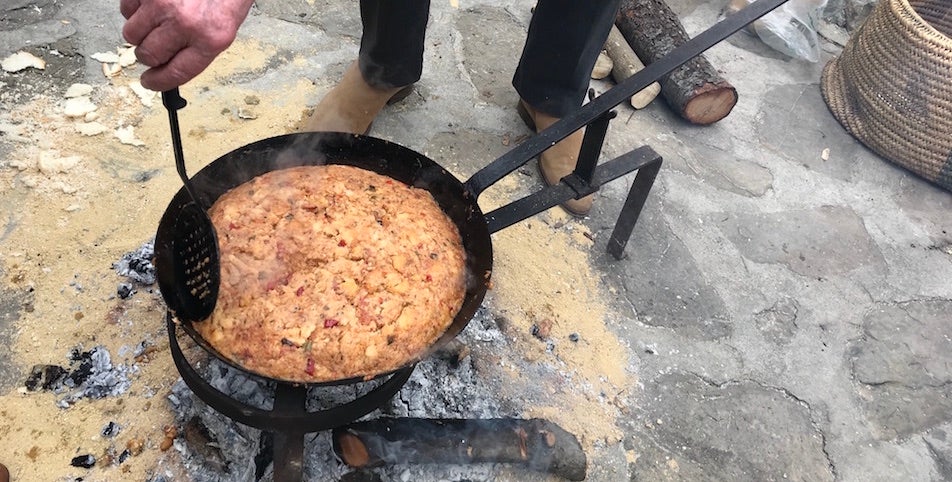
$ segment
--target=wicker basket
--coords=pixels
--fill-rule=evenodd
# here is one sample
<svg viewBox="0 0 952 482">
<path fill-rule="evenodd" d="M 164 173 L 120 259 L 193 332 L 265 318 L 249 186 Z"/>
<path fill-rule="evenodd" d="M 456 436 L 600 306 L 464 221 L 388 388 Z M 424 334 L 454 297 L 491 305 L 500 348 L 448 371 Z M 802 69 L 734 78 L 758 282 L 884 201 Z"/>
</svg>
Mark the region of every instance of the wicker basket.
<svg viewBox="0 0 952 482">
<path fill-rule="evenodd" d="M 880 155 L 947 189 L 952 191 L 952 38 L 952 0 L 880 0 L 862 26 L 856 30 L 840 55 L 825 66 L 821 82 L 823 96 L 831 112 L 852 135 Z"/>
</svg>

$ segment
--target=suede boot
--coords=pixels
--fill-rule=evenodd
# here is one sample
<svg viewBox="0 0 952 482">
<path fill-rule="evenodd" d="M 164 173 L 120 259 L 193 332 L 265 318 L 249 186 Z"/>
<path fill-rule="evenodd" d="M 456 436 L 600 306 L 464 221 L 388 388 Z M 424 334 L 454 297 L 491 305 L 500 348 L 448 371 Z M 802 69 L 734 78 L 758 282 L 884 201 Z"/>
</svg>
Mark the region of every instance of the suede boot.
<svg viewBox="0 0 952 482">
<path fill-rule="evenodd" d="M 538 164 L 540 172 L 547 185 L 558 184 L 562 178 L 572 173 L 575 169 L 584 134 L 584 129 L 580 129 L 554 145 L 540 155 Z M 520 116 L 529 127 L 538 133 L 558 121 L 559 119 L 535 110 L 521 99 L 517 107 Z M 575 217 L 583 217 L 590 212 L 594 199 L 594 193 L 578 199 L 574 199 L 567 201 L 560 206 Z"/>
<path fill-rule="evenodd" d="M 369 85 L 364 79 L 356 61 L 348 67 L 339 83 L 327 93 L 315 108 L 312 115 L 303 123 L 304 131 L 322 131 L 345 132 L 357 134 L 367 134 L 375 117 L 385 105 L 401 100 L 412 91 L 412 86 L 382 89 Z"/>
</svg>

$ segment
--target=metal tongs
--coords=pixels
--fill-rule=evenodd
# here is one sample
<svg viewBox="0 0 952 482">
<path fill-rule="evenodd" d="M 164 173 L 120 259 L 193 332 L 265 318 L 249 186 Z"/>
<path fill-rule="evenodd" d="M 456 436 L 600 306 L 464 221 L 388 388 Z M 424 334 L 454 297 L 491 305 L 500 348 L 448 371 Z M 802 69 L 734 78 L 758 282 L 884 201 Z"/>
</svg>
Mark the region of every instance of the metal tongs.
<svg viewBox="0 0 952 482">
<path fill-rule="evenodd" d="M 187 322 L 201 321 L 209 317 L 215 308 L 220 282 L 220 256 L 216 231 L 207 211 L 208 207 L 200 200 L 194 187 L 186 172 L 177 112 L 188 104 L 180 95 L 177 87 L 161 93 L 163 104 L 168 111 L 176 168 L 190 199 L 180 210 L 174 223 L 171 249 L 169 251 L 174 283 L 170 288 L 176 293 L 163 297 L 176 317 Z"/>
</svg>

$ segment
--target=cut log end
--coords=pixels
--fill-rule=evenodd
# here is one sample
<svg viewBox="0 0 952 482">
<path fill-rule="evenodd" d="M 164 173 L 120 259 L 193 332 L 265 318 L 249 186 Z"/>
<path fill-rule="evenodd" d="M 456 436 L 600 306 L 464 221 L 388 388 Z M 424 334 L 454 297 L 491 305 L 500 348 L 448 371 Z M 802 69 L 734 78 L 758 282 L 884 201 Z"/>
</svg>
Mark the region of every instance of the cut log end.
<svg viewBox="0 0 952 482">
<path fill-rule="evenodd" d="M 737 101 L 737 92 L 718 72 L 703 55 L 699 55 L 661 79 L 661 95 L 673 110 L 691 123 L 706 125 L 719 121 L 728 115 Z M 677 47 L 690 39 L 675 12 L 662 0 L 622 0 L 616 22 L 618 30 L 631 46 L 637 57 L 648 64 L 658 61 Z"/>
<path fill-rule="evenodd" d="M 370 462 L 370 456 L 366 447 L 359 437 L 346 432 L 338 435 L 337 441 L 339 444 L 339 454 L 345 464 L 357 468 L 364 467 Z"/>
<path fill-rule="evenodd" d="M 686 102 L 683 109 L 682 117 L 695 124 L 704 125 L 712 124 L 726 117 L 737 103 L 738 98 L 736 90 L 732 87 L 719 86 L 705 86 L 698 90 L 696 95 Z"/>
</svg>

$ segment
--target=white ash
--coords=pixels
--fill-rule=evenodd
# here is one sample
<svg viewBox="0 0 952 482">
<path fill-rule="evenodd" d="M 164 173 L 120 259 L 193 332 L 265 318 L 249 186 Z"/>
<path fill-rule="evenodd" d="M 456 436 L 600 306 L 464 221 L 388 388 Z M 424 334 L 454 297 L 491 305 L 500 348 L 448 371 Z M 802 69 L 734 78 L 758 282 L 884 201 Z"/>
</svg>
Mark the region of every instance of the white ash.
<svg viewBox="0 0 952 482">
<path fill-rule="evenodd" d="M 123 276 L 143 285 L 151 285 L 155 283 L 155 268 L 152 262 L 154 255 L 154 239 L 145 243 L 136 250 L 124 254 L 117 262 L 113 263 L 113 269 L 121 276 Z"/>
<path fill-rule="evenodd" d="M 479 418 L 518 417 L 522 408 L 517 400 L 515 407 L 510 400 L 499 399 L 499 382 L 494 376 L 479 372 L 479 358 L 504 352 L 509 349 L 489 310 L 483 306 L 456 339 L 471 351 L 457 366 L 438 354 L 421 362 L 406 385 L 389 404 L 365 418 L 370 419 L 382 416 L 435 418 Z M 496 479 L 494 464 L 471 464 L 465 465 L 429 464 L 425 465 L 398 465 L 381 467 L 372 470 L 384 482 L 465 480 L 480 481 Z M 313 454 L 308 453 L 308 465 L 313 466 L 318 461 L 311 458 Z M 349 472 L 351 468 L 345 467 L 344 473 Z M 329 444 L 325 450 L 333 451 Z"/>
<path fill-rule="evenodd" d="M 211 442 L 221 460 L 210 461 L 207 453 L 187 445 L 182 437 L 175 439 L 174 448 L 182 454 L 184 467 L 188 470 L 193 482 L 253 481 L 255 473 L 254 457 L 258 452 L 260 430 L 233 421 L 198 400 L 181 379 L 173 385 L 172 392 L 168 397 L 181 427 L 194 417 L 198 418 L 210 434 Z M 241 375 L 231 375 L 236 381 Z M 222 365 L 217 364 L 227 370 L 235 371 Z M 219 367 L 213 367 L 209 370 L 213 372 Z M 237 385 L 243 385 L 245 381 L 239 381 Z M 253 404 L 251 400 L 242 400 L 248 403 Z M 212 384 L 217 377 L 212 376 Z M 232 385 L 226 381 L 225 385 Z M 261 394 L 266 392 L 260 389 Z"/>
<path fill-rule="evenodd" d="M 487 309 L 481 308 L 456 340 L 470 350 L 457 360 L 458 352 L 437 353 L 420 362 L 406 385 L 390 402 L 364 418 L 369 419 L 385 416 L 439 418 L 483 418 L 517 416 L 522 407 L 498 398 L 499 382 L 496 378 L 479 372 L 477 358 L 507 351 L 505 340 Z M 213 437 L 227 468 L 227 474 L 202 461 L 203 457 L 180 437 L 174 446 L 181 452 L 192 479 L 198 482 L 239 481 L 270 481 L 272 472 L 270 450 L 261 451 L 261 432 L 233 421 L 202 403 L 181 380 L 173 386 L 169 399 L 180 424 L 198 416 Z M 274 385 L 253 377 L 216 360 L 211 360 L 202 372 L 211 385 L 242 402 L 265 409 L 272 407 Z M 373 470 L 383 481 L 492 480 L 495 468 L 492 464 L 470 465 L 431 465 L 383 467 Z M 338 480 L 351 469 L 337 460 L 332 447 L 330 430 L 305 435 L 305 480 Z M 308 411 L 326 408 L 350 401 L 383 381 L 378 380 L 359 384 L 310 388 L 308 398 Z M 259 463 L 268 467 L 256 467 L 255 460 L 257 454 Z"/>
<path fill-rule="evenodd" d="M 138 343 L 132 352 L 133 357 L 138 357 L 142 355 L 149 349 L 155 346 L 155 343 L 151 339 L 147 338 Z M 121 350 L 128 347 L 123 346 L 119 349 Z M 120 356 L 122 356 L 122 352 L 120 350 Z"/>
<path fill-rule="evenodd" d="M 504 339 L 486 309 L 480 309 L 462 333 L 456 339 L 470 349 L 470 354 L 456 364 L 439 353 L 421 362 L 405 386 L 392 401 L 391 405 L 382 409 L 387 416 L 443 418 L 486 418 L 515 415 L 499 404 L 504 403 L 498 399 L 495 383 L 479 373 L 476 367 L 476 358 L 498 348 Z"/>
<path fill-rule="evenodd" d="M 130 376 L 138 372 L 138 367 L 121 364 L 113 366 L 109 352 L 104 346 L 98 346 L 87 352 L 81 352 L 75 348 L 71 357 L 76 366 L 72 373 L 63 380 L 61 388 L 55 392 L 69 392 L 56 403 L 62 408 L 66 408 L 84 398 L 100 399 L 109 396 L 118 396 L 127 391 L 131 385 Z"/>
</svg>

